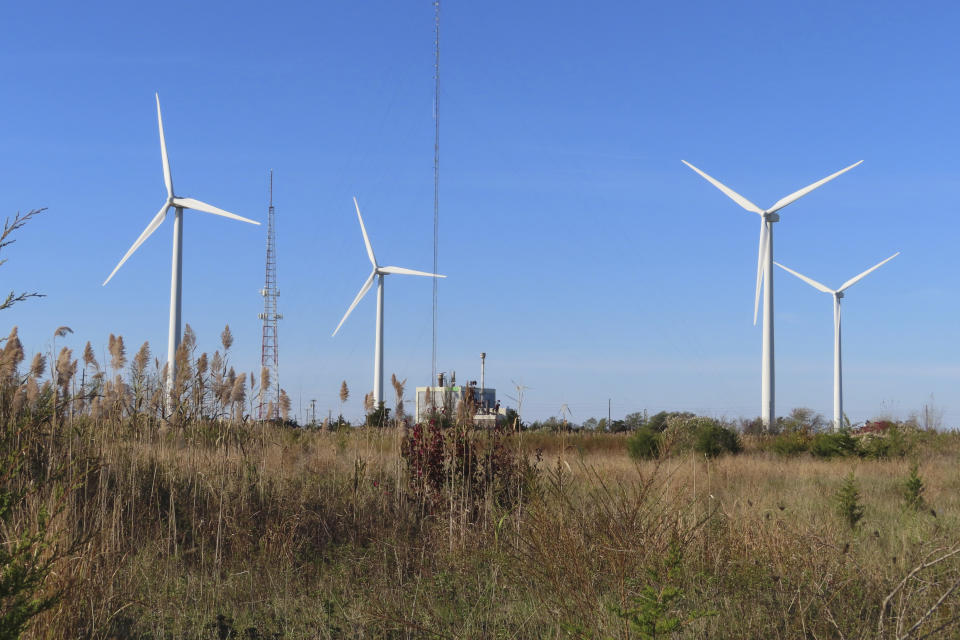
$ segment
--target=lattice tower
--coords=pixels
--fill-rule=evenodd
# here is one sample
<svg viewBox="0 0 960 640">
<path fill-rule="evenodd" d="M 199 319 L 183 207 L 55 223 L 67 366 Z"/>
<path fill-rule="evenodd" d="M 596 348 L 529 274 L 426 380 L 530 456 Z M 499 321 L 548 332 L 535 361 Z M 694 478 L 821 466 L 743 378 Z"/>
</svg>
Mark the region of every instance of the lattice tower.
<svg viewBox="0 0 960 640">
<path fill-rule="evenodd" d="M 266 250 L 265 286 L 261 291 L 264 301 L 264 310 L 259 316 L 262 322 L 261 366 L 269 372 L 270 386 L 265 389 L 261 388 L 258 400 L 258 416 L 260 420 L 280 418 L 279 391 L 278 350 L 278 323 L 283 317 L 278 310 L 277 262 L 275 209 L 273 203 L 273 173 L 271 169 L 270 174 L 269 201 Z"/>
</svg>

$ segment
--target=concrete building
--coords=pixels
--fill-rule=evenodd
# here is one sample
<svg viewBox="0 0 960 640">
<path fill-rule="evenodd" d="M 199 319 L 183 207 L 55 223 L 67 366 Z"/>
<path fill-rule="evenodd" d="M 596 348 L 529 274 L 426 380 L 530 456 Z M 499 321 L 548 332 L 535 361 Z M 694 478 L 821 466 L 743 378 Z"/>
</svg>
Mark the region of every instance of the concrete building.
<svg viewBox="0 0 960 640">
<path fill-rule="evenodd" d="M 438 374 L 438 386 L 422 387 L 416 387 L 416 404 L 415 421 L 419 422 L 426 419 L 432 409 L 452 417 L 457 417 L 461 403 L 470 399 L 477 407 L 474 417 L 474 421 L 477 426 L 495 426 L 498 415 L 504 415 L 504 410 L 500 408 L 497 402 L 495 389 L 477 387 L 475 381 L 469 382 L 465 385 L 457 385 L 453 376 L 447 385 L 444 374 Z"/>
</svg>

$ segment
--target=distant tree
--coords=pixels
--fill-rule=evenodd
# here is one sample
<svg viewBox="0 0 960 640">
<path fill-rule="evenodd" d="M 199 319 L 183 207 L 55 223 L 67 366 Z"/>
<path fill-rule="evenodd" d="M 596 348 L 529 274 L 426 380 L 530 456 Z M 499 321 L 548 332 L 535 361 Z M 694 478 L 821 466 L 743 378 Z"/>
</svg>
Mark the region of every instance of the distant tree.
<svg viewBox="0 0 960 640">
<path fill-rule="evenodd" d="M 653 431 L 661 432 L 667 427 L 667 423 L 670 418 L 692 418 L 696 417 L 695 414 L 688 412 L 673 412 L 661 411 L 648 419 L 646 423 Z"/>
<path fill-rule="evenodd" d="M 594 430 L 595 432 L 598 428 L 598 418 L 592 417 L 584 421 L 582 425 L 582 429 Z"/>
<path fill-rule="evenodd" d="M 527 430 L 527 425 L 524 424 L 520 418 L 516 410 L 512 408 L 506 408 L 504 415 L 505 424 L 509 430 Z"/>
<path fill-rule="evenodd" d="M 778 425 L 780 432 L 786 433 L 801 432 L 814 433 L 822 431 L 828 426 L 826 419 L 820 414 L 811 409 L 802 407 L 798 407 L 791 410 L 790 414 L 786 417 L 782 417 L 778 419 Z"/>
<path fill-rule="evenodd" d="M 613 433 L 619 433 L 626 432 L 631 430 L 627 424 L 624 420 L 613 420 L 610 425 L 609 431 Z"/>
<path fill-rule="evenodd" d="M 628 430 L 635 430 L 645 425 L 648 417 L 646 410 L 643 411 L 635 412 L 626 415 L 623 420 Z"/>
<path fill-rule="evenodd" d="M 765 433 L 763 421 L 759 416 L 751 419 L 743 418 L 740 419 L 740 430 L 747 435 L 761 435 Z"/>
<path fill-rule="evenodd" d="M 386 427 L 389 423 L 389 419 L 390 409 L 385 406 L 385 403 L 379 402 L 377 407 L 368 413 L 366 417 L 366 422 L 367 426 L 376 427 Z M 371 403 L 372 401 L 372 394 L 371 396 Z"/>
</svg>

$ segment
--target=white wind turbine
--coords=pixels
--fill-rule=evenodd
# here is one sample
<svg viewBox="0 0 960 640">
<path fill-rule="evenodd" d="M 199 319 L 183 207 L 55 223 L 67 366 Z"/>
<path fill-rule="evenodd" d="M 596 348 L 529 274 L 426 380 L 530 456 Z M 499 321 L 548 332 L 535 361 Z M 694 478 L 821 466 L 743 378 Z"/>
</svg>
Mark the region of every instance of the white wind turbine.
<svg viewBox="0 0 960 640">
<path fill-rule="evenodd" d="M 175 210 L 173 233 L 173 248 L 167 361 L 168 365 L 168 384 L 170 389 L 175 376 L 176 366 L 175 356 L 181 340 L 182 266 L 183 209 L 190 209 L 209 213 L 257 225 L 260 223 L 226 211 L 192 198 L 181 198 L 174 195 L 170 166 L 166 149 L 163 125 L 158 94 L 156 94 L 157 111 L 164 181 L 168 197 L 163 206 L 119 262 L 103 284 L 105 286 L 126 261 L 165 220 L 168 211 L 172 206 Z"/>
<path fill-rule="evenodd" d="M 364 225 L 356 197 L 353 198 L 358 217 L 368 257 L 373 266 L 373 270 L 336 328 L 332 335 L 335 336 L 353 310 L 370 289 L 376 277 L 377 279 L 377 307 L 374 364 L 374 388 L 373 392 L 375 407 L 379 407 L 379 403 L 383 400 L 383 337 L 384 315 L 384 276 L 390 274 L 417 275 L 438 278 L 445 278 L 446 276 L 394 266 L 380 266 L 377 262 Z"/>
<path fill-rule="evenodd" d="M 743 208 L 761 216 L 761 223 L 756 281 L 754 320 L 756 325 L 761 283 L 764 288 L 764 316 L 762 342 L 761 409 L 761 418 L 765 426 L 769 427 L 775 419 L 774 374 L 773 288 L 772 266 L 773 262 L 773 224 L 780 219 L 778 211 L 831 180 L 860 164 L 862 160 L 781 199 L 768 209 L 764 210 L 702 171 L 684 160 L 685 164 L 703 177 Z"/>
<path fill-rule="evenodd" d="M 834 430 L 839 429 L 842 425 L 843 412 L 842 405 L 842 374 L 841 341 L 841 300 L 844 296 L 845 290 L 884 264 L 896 257 L 901 252 L 897 252 L 879 263 L 845 282 L 837 289 L 832 289 L 779 263 L 773 263 L 822 292 L 832 294 L 833 300 L 834 324 L 835 333 L 834 343 Z"/>
</svg>

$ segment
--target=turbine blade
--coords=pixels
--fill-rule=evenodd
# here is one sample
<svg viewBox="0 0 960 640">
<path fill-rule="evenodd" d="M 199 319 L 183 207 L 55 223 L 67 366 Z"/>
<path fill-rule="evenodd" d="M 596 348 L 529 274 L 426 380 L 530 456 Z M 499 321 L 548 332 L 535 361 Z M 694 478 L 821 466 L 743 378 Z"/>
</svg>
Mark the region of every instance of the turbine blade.
<svg viewBox="0 0 960 640">
<path fill-rule="evenodd" d="M 377 270 L 379 273 L 412 275 L 440 278 L 444 278 L 447 276 L 436 274 L 393 266 L 389 266 L 385 267 L 378 267 Z"/>
<path fill-rule="evenodd" d="M 827 293 L 835 293 L 833 290 L 818 282 L 785 266 L 779 263 L 773 262 L 779 267 L 792 274 L 820 291 Z"/>
<path fill-rule="evenodd" d="M 758 313 L 761 288 L 764 274 L 766 261 L 767 231 L 766 220 L 761 217 L 761 225 L 758 250 L 758 260 L 756 280 L 755 301 L 753 324 L 756 325 Z"/>
<path fill-rule="evenodd" d="M 851 279 L 845 282 L 837 291 L 843 291 L 857 282 L 873 271 L 877 269 L 897 256 L 900 252 L 898 252 Z"/>
<path fill-rule="evenodd" d="M 778 211 L 800 198 L 821 186 L 862 163 L 861 160 L 833 174 L 791 194 L 783 198 L 773 205 L 768 211 L 772 213 Z"/>
<path fill-rule="evenodd" d="M 695 171 L 743 208 L 762 215 L 763 210 L 753 203 L 691 164 L 684 160 L 682 162 Z"/>
<path fill-rule="evenodd" d="M 364 240 L 367 253 L 370 260 L 375 269 L 378 267 L 371 244 L 368 237 L 356 197 L 353 198 L 353 199 L 358 216 Z"/>
<path fill-rule="evenodd" d="M 333 333 L 332 336 L 335 336 L 348 317 L 360 301 L 370 289 L 376 275 L 376 270 L 373 270 L 370 275 L 360 290 Z"/>
<path fill-rule="evenodd" d="M 191 198 L 174 198 L 172 204 L 176 206 L 209 213 L 252 224 L 257 225 L 261 223 L 237 215 L 218 208 L 198 200 Z"/>
<path fill-rule="evenodd" d="M 165 141 L 164 131 L 158 93 L 155 93 L 156 98 L 158 121 L 162 159 L 164 179 L 168 197 L 169 198 L 173 197 L 173 188 L 172 179 L 168 156 Z"/>
<path fill-rule="evenodd" d="M 105 286 L 119 269 L 127 260 L 160 225 L 164 220 L 170 205 L 165 203 L 160 210 L 123 257 L 101 286 Z"/>
</svg>

